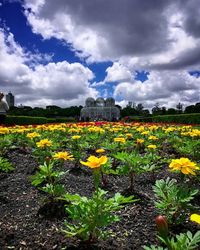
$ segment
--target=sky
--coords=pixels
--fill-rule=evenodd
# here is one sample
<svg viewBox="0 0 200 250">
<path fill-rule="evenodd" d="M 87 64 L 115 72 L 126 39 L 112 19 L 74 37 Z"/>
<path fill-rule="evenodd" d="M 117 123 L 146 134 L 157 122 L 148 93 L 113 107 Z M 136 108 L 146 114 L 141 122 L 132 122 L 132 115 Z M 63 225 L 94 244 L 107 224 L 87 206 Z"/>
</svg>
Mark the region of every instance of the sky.
<svg viewBox="0 0 200 250">
<path fill-rule="evenodd" d="M 11 91 L 15 97 L 15 105 L 23 105 L 35 107 L 44 107 L 48 105 L 56 105 L 62 107 L 67 107 L 75 105 L 84 105 L 86 97 L 115 97 L 116 103 L 124 107 L 130 101 L 136 104 L 142 103 L 144 107 L 150 109 L 158 102 L 160 106 L 175 107 L 180 102 L 185 106 L 192 105 L 200 101 L 200 0 L 52 0 L 0 0 L 0 91 L 7 93 Z"/>
</svg>

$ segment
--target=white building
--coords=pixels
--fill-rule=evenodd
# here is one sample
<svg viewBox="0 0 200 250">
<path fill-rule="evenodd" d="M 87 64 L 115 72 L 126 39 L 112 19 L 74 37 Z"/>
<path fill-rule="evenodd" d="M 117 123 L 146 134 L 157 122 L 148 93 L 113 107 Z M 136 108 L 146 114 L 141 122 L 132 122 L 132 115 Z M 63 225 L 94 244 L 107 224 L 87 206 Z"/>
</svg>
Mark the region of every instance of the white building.
<svg viewBox="0 0 200 250">
<path fill-rule="evenodd" d="M 102 98 L 97 98 L 96 100 L 90 97 L 86 99 L 85 107 L 81 109 L 81 120 L 84 121 L 97 121 L 101 120 L 114 121 L 119 120 L 120 116 L 120 111 L 115 105 L 115 101 L 114 99 L 110 97 L 105 100 Z"/>
</svg>

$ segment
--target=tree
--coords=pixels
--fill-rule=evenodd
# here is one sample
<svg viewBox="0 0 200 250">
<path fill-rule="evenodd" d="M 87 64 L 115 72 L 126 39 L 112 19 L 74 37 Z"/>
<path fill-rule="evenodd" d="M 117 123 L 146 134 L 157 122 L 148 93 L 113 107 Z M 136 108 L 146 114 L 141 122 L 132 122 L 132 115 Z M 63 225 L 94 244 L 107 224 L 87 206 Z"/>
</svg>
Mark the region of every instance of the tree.
<svg viewBox="0 0 200 250">
<path fill-rule="evenodd" d="M 152 114 L 155 115 L 161 115 L 161 111 L 160 104 L 157 102 L 152 109 Z"/>
<path fill-rule="evenodd" d="M 169 108 L 167 111 L 167 114 L 176 114 L 177 112 L 177 110 L 173 108 Z"/>
<path fill-rule="evenodd" d="M 183 111 L 183 104 L 179 102 L 176 106 L 178 113 L 182 113 Z"/>
<path fill-rule="evenodd" d="M 143 113 L 143 111 L 144 107 L 142 103 L 140 103 L 136 105 L 136 108 L 135 108 L 138 113 L 138 115 L 142 115 Z"/>
<path fill-rule="evenodd" d="M 195 113 L 195 105 L 190 105 L 185 108 L 185 113 Z"/>
</svg>

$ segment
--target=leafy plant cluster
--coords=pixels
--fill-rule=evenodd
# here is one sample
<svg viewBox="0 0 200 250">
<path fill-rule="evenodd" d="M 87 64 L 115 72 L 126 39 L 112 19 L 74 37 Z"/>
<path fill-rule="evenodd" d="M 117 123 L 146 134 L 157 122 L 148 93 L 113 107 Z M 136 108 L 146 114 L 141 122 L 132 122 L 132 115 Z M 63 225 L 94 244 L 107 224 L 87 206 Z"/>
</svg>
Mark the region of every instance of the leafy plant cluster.
<svg viewBox="0 0 200 250">
<path fill-rule="evenodd" d="M 108 123 L 97 125 L 92 123 L 87 126 L 83 126 L 80 124 L 71 124 L 43 125 L 23 127 L 15 127 L 7 131 L 3 129 L 2 145 L 2 154 L 13 145 L 20 148 L 28 148 L 38 163 L 38 167 L 36 173 L 31 177 L 31 181 L 34 186 L 47 193 L 50 202 L 61 201 L 65 201 L 66 208 L 66 213 L 69 218 L 66 222 L 62 231 L 68 236 L 76 236 L 85 241 L 92 242 L 109 235 L 109 224 L 119 221 L 120 217 L 116 215 L 116 211 L 122 209 L 126 204 L 138 201 L 133 196 L 125 197 L 117 193 L 111 198 L 108 193 L 102 189 L 103 183 L 105 188 L 109 180 L 109 175 L 124 175 L 129 177 L 129 183 L 124 185 L 124 189 L 128 186 L 131 194 L 135 194 L 135 181 L 140 175 L 148 172 L 155 183 L 153 187 L 155 198 L 154 204 L 156 211 L 165 216 L 170 227 L 175 224 L 179 224 L 184 223 L 191 212 L 198 212 L 198 208 L 195 208 L 192 202 L 199 191 L 192 187 L 190 180 L 193 178 L 199 178 L 199 171 L 198 167 L 199 155 L 199 139 L 200 133 L 196 130 L 189 126 L 182 127 L 170 126 L 123 124 L 116 123 L 112 124 Z M 63 164 L 67 159 L 61 159 L 57 160 L 52 156 L 60 150 L 71 153 L 73 157 L 73 168 L 76 170 L 86 166 L 90 168 L 94 177 L 94 191 L 91 198 L 83 197 L 78 194 L 70 194 L 65 188 L 61 181 L 64 176 L 68 172 L 63 170 Z M 185 249 L 195 249 L 199 241 L 199 233 L 192 235 L 190 232 L 173 235 L 168 231 L 166 238 L 159 234 L 159 239 L 161 243 L 161 247 L 151 246 L 146 246 L 145 250 L 152 249 L 170 249 L 174 250 Z M 168 165 L 178 154 L 184 157 L 190 156 L 190 164 L 189 166 L 179 162 L 175 168 L 174 174 L 182 180 L 182 184 L 178 183 L 176 179 L 156 180 L 158 174 L 160 170 Z M 12 166 L 2 157 L 0 157 L 0 169 L 6 171 L 12 170 Z M 165 143 L 171 145 L 174 151 L 172 153 L 166 152 Z M 194 171 L 192 176 L 188 170 L 191 167 Z"/>
<path fill-rule="evenodd" d="M 12 164 L 6 159 L 0 156 L 0 172 L 4 172 L 8 173 L 12 171 L 13 169 L 14 171 L 14 168 Z"/>
<path fill-rule="evenodd" d="M 155 206 L 159 211 L 159 212 L 167 217 L 169 223 L 173 223 L 177 224 L 182 222 L 187 218 L 185 218 L 188 211 L 193 210 L 194 210 L 194 206 L 191 203 L 195 196 L 199 191 L 198 189 L 193 188 L 189 188 L 184 184 L 177 184 L 177 180 L 175 179 L 170 179 L 169 177 L 165 180 L 161 179 L 156 181 L 155 186 L 153 186 L 153 190 L 155 194 L 156 198 Z"/>
</svg>

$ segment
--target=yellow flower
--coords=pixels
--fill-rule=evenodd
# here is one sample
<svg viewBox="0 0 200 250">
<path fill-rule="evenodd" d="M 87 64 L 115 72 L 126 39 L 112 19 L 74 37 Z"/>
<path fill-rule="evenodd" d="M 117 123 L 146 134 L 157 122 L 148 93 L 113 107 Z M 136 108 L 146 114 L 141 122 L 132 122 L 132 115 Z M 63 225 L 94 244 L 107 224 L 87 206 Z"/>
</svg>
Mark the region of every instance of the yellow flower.
<svg viewBox="0 0 200 250">
<path fill-rule="evenodd" d="M 132 138 L 132 134 L 130 133 L 126 133 L 127 138 Z"/>
<path fill-rule="evenodd" d="M 148 135 L 149 133 L 149 131 L 145 131 L 140 134 L 142 135 Z"/>
<path fill-rule="evenodd" d="M 187 158 L 182 158 L 178 159 L 173 159 L 169 166 L 169 168 L 170 168 L 174 171 L 179 170 L 184 174 L 190 174 L 195 175 L 197 174 L 193 171 L 195 170 L 199 170 L 199 167 L 197 167 L 196 163 L 195 163 L 191 161 Z"/>
<path fill-rule="evenodd" d="M 136 142 L 137 144 L 141 144 L 145 142 L 144 141 L 143 139 L 137 139 Z"/>
<path fill-rule="evenodd" d="M 47 139 L 44 139 L 40 140 L 40 141 L 36 143 L 37 147 L 41 148 L 48 147 L 52 146 L 52 142 Z"/>
<path fill-rule="evenodd" d="M 136 131 L 141 132 L 145 130 L 146 129 L 142 126 L 140 126 L 140 127 L 136 129 Z"/>
<path fill-rule="evenodd" d="M 106 156 L 102 156 L 99 158 L 92 155 L 93 156 L 90 156 L 87 160 L 87 162 L 80 161 L 81 164 L 87 166 L 91 168 L 100 168 L 100 166 L 107 163 L 108 158 Z"/>
<path fill-rule="evenodd" d="M 152 135 L 151 137 L 150 135 L 148 139 L 151 140 L 158 140 L 158 138 L 157 137 Z"/>
<path fill-rule="evenodd" d="M 152 130 L 157 130 L 159 127 L 155 125 L 153 125 L 149 127 L 149 130 L 154 131 Z"/>
<path fill-rule="evenodd" d="M 172 132 L 178 130 L 174 127 L 170 127 L 166 128 L 163 128 L 163 129 L 165 132 L 166 133 Z"/>
<path fill-rule="evenodd" d="M 199 224 L 200 224 L 200 215 L 197 214 L 193 214 L 190 216 L 190 220 Z"/>
<path fill-rule="evenodd" d="M 72 128 L 67 131 L 70 133 L 77 133 L 77 129 L 73 128 Z"/>
<path fill-rule="evenodd" d="M 5 134 L 9 133 L 9 129 L 4 127 L 0 127 L 0 134 Z"/>
<path fill-rule="evenodd" d="M 40 137 L 40 134 L 36 132 L 31 132 L 33 133 L 28 133 L 27 136 L 28 138 L 32 139 L 36 137 Z"/>
<path fill-rule="evenodd" d="M 74 160 L 73 155 L 71 155 L 67 152 L 58 152 L 54 154 L 53 157 L 55 159 L 72 160 Z"/>
<path fill-rule="evenodd" d="M 119 137 L 118 138 L 114 138 L 114 142 L 126 143 L 124 142 L 126 142 L 125 138 Z"/>
<path fill-rule="evenodd" d="M 106 151 L 103 149 L 98 149 L 97 148 L 96 153 L 104 153 Z"/>
<path fill-rule="evenodd" d="M 154 149 L 158 148 L 157 147 L 156 145 L 152 144 L 151 144 L 147 146 L 147 148 Z"/>
<path fill-rule="evenodd" d="M 76 140 L 78 139 L 82 136 L 76 135 L 75 135 L 71 137 L 73 138 L 71 139 Z"/>
</svg>

